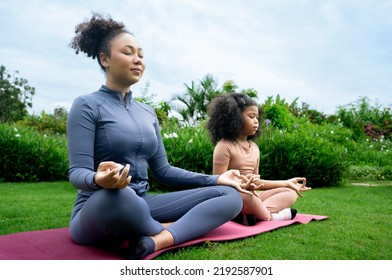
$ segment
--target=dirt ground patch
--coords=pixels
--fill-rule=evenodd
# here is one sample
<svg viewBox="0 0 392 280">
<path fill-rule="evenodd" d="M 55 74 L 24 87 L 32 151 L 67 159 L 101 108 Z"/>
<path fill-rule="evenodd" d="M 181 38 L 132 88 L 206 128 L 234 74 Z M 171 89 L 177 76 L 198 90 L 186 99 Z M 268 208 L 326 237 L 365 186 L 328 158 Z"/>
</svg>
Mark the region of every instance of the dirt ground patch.
<svg viewBox="0 0 392 280">
<path fill-rule="evenodd" d="M 352 182 L 351 185 L 356 186 L 367 186 L 371 187 L 382 186 L 389 185 L 392 183 L 384 182 L 377 183 L 373 182 L 370 183 L 366 182 Z"/>
</svg>

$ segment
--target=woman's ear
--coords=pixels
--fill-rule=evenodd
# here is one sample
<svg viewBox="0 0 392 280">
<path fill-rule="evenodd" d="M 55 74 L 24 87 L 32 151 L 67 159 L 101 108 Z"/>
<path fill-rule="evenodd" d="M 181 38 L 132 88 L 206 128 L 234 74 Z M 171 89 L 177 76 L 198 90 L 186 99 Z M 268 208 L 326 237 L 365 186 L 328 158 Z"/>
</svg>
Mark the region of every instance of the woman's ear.
<svg viewBox="0 0 392 280">
<path fill-rule="evenodd" d="M 101 64 L 104 68 L 108 68 L 109 66 L 109 59 L 105 54 L 101 52 L 99 55 L 98 59 L 99 59 Z"/>
</svg>

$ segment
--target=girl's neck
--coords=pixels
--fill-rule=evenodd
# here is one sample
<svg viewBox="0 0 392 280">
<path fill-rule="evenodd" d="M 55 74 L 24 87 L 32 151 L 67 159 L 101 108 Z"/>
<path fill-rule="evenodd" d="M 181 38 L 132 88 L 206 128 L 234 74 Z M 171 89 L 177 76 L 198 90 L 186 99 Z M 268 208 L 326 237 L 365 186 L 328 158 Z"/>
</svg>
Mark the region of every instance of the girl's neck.
<svg viewBox="0 0 392 280">
<path fill-rule="evenodd" d="M 248 135 L 242 134 L 238 136 L 236 140 L 238 142 L 248 142 Z"/>
<path fill-rule="evenodd" d="M 240 140 L 238 137 L 237 140 L 235 142 L 242 147 L 247 149 L 250 148 L 251 145 L 249 141 L 247 140 Z"/>
</svg>

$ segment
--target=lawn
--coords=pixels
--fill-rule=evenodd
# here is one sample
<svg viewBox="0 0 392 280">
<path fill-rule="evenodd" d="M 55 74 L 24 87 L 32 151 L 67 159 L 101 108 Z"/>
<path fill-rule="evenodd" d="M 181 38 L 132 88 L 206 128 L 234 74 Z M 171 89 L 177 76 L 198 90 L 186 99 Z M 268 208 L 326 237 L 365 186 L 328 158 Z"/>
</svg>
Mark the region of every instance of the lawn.
<svg viewBox="0 0 392 280">
<path fill-rule="evenodd" d="M 162 260 L 172 260 L 176 259 L 189 260 L 233 260 L 237 259 L 246 260 L 256 259 L 277 260 L 392 260 L 392 182 L 384 182 L 380 185 L 373 182 L 371 186 L 348 183 L 338 187 L 314 189 L 305 193 L 305 199 L 299 198 L 294 207 L 301 213 L 330 216 L 326 221 L 314 221 L 305 225 L 295 225 L 283 228 L 253 237 L 229 242 L 207 242 L 199 246 L 185 248 L 175 252 L 169 252 L 157 257 Z M 53 182 L 49 183 L 0 183 L 0 235 L 17 232 L 64 227 L 68 226 L 76 190 L 67 182 Z"/>
</svg>

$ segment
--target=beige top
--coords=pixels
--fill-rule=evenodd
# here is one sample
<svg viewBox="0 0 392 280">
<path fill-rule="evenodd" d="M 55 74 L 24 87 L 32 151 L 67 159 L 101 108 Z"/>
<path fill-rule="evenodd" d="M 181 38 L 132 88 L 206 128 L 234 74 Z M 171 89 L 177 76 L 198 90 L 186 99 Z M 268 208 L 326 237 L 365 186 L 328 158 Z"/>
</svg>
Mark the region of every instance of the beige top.
<svg viewBox="0 0 392 280">
<path fill-rule="evenodd" d="M 244 147 L 235 141 L 230 141 L 222 139 L 216 145 L 214 149 L 213 160 L 213 165 L 219 165 L 228 166 L 228 170 L 233 169 L 239 170 L 242 175 L 256 174 L 257 175 L 259 174 L 258 169 L 259 165 L 260 153 L 258 146 L 252 141 L 248 141 L 250 147 Z"/>
</svg>

